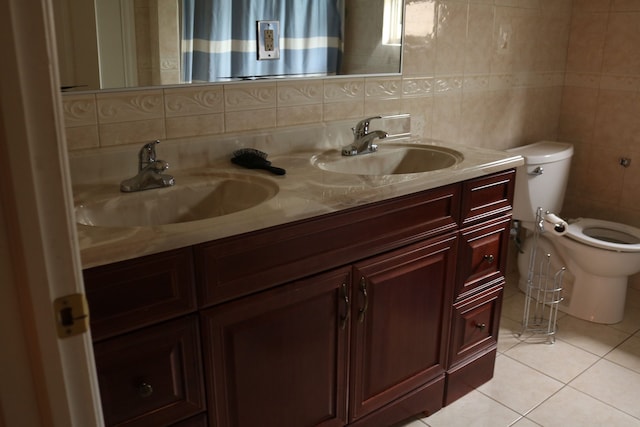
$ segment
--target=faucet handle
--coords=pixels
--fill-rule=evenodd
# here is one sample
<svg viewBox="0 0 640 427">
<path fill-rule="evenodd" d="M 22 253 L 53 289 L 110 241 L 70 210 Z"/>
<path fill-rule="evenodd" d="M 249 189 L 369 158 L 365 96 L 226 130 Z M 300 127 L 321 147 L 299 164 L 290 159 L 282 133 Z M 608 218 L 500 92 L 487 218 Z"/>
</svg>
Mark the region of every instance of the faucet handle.
<svg viewBox="0 0 640 427">
<path fill-rule="evenodd" d="M 374 119 L 380 119 L 383 117 L 379 116 L 374 116 L 362 120 L 355 126 L 357 127 L 352 128 L 352 130 L 354 134 L 357 138 L 363 137 L 364 135 L 368 134 L 369 130 L 370 121 Z"/>
<path fill-rule="evenodd" d="M 156 153 L 155 146 L 160 143 L 160 140 L 155 140 L 155 141 L 148 143 L 143 146 L 139 152 L 139 171 L 143 169 L 151 163 L 155 162 L 156 158 Z"/>
</svg>

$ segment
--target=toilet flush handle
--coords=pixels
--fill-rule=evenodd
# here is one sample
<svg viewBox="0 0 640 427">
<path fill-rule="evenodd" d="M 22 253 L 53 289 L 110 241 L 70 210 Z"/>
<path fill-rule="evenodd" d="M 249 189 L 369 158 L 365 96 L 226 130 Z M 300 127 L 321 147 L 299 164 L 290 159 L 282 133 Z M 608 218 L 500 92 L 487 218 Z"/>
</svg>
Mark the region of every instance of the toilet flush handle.
<svg viewBox="0 0 640 427">
<path fill-rule="evenodd" d="M 544 171 L 544 168 L 540 166 L 539 166 L 532 170 L 533 171 L 528 172 L 529 175 L 533 175 L 535 176 L 542 175 Z"/>
</svg>

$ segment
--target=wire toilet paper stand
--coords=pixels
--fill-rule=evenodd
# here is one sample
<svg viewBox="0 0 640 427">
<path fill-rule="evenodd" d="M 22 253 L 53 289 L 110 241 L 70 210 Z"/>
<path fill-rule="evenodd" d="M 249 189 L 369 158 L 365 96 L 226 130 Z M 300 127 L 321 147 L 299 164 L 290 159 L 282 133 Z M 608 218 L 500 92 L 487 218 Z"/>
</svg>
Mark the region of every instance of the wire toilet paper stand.
<svg viewBox="0 0 640 427">
<path fill-rule="evenodd" d="M 551 254 L 545 254 L 538 256 L 539 249 L 538 240 L 544 229 L 544 217 L 541 208 L 537 208 L 536 219 L 533 236 L 533 243 L 530 255 L 525 296 L 525 301 L 521 332 L 520 336 L 529 333 L 546 336 L 548 344 L 554 344 L 557 325 L 558 306 L 562 300 L 562 279 L 566 268 L 564 267 L 556 271 L 551 271 Z"/>
</svg>

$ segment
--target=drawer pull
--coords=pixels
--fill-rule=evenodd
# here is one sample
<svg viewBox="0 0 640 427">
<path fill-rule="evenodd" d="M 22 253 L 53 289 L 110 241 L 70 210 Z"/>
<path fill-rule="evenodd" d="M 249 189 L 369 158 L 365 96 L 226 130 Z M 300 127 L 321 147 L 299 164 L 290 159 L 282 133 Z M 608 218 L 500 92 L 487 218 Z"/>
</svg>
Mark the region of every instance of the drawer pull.
<svg viewBox="0 0 640 427">
<path fill-rule="evenodd" d="M 147 398 L 151 396 L 153 393 L 153 388 L 150 384 L 143 382 L 138 386 L 138 390 L 139 396 L 143 398 Z"/>
<path fill-rule="evenodd" d="M 366 312 L 368 308 L 368 294 L 366 281 L 364 277 L 362 277 L 360 281 L 360 289 L 363 295 L 364 299 L 364 306 L 359 310 L 359 314 L 358 319 L 360 323 L 364 322 Z"/>
<path fill-rule="evenodd" d="M 486 324 L 484 323 L 477 323 L 476 321 L 475 326 L 476 328 L 480 330 L 484 330 L 486 328 Z"/>
<path fill-rule="evenodd" d="M 350 302 L 348 292 L 348 288 L 346 283 L 342 283 L 342 294 L 345 305 L 345 315 L 341 317 L 341 329 L 345 329 L 346 326 L 349 318 L 351 309 L 350 306 Z"/>
<path fill-rule="evenodd" d="M 487 255 L 485 255 L 483 256 L 483 260 L 490 264 L 491 264 L 495 261 L 495 257 L 491 254 Z"/>
</svg>

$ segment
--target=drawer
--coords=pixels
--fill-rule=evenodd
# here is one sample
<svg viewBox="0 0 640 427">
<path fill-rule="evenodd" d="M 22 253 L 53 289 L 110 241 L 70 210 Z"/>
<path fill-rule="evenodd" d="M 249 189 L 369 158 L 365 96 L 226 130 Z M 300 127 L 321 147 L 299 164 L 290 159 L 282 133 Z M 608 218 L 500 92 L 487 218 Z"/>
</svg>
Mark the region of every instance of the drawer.
<svg viewBox="0 0 640 427">
<path fill-rule="evenodd" d="M 479 178 L 466 181 L 463 183 L 462 196 L 461 226 L 465 227 L 490 218 L 494 216 L 502 215 L 510 212 L 512 208 L 515 184 L 515 170 L 510 170 Z"/>
<path fill-rule="evenodd" d="M 260 291 L 387 251 L 456 229 L 460 206 L 459 185 L 451 185 L 327 215 L 199 245 L 195 247 L 195 261 L 200 305 L 205 307 Z"/>
<path fill-rule="evenodd" d="M 169 425 L 205 411 L 204 385 L 203 387 L 197 316 L 194 315 L 137 331 L 123 336 L 103 341 L 94 345 L 96 363 L 104 416 L 106 426 L 148 426 Z"/>
<path fill-rule="evenodd" d="M 511 216 L 504 216 L 489 222 L 465 229 L 460 232 L 458 261 L 455 294 L 456 301 L 468 296 L 485 288 L 492 286 L 498 281 L 502 281 L 506 267 L 511 219 Z"/>
<path fill-rule="evenodd" d="M 191 247 L 84 270 L 84 278 L 90 313 L 92 336 L 95 341 L 191 312 L 196 310 L 192 253 Z"/>
<path fill-rule="evenodd" d="M 448 366 L 452 366 L 477 353 L 496 346 L 498 336 L 503 287 L 498 286 L 466 300 L 453 306 L 452 331 Z"/>
</svg>

